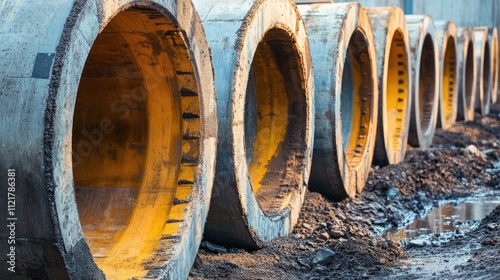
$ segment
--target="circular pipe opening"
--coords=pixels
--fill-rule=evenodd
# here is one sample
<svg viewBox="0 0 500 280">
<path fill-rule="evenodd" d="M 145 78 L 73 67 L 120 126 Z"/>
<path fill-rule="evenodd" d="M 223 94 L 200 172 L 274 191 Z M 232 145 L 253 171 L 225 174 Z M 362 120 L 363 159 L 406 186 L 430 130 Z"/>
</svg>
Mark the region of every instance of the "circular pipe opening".
<svg viewBox="0 0 500 280">
<path fill-rule="evenodd" d="M 175 239 L 179 237 L 184 210 L 189 204 L 187 198 L 193 189 L 194 173 L 198 161 L 200 124 L 197 88 L 188 51 L 181 34 L 170 20 L 155 10 L 140 7 L 126 10 L 117 15 L 98 36 L 93 45 L 84 67 L 78 91 L 74 115 L 72 138 L 73 152 L 73 175 L 79 216 L 84 235 L 96 263 L 109 278 L 143 278 L 146 274 L 145 262 L 154 265 L 160 247 L 163 254 L 174 245 Z"/>
<path fill-rule="evenodd" d="M 268 31 L 257 47 L 251 66 L 246 92 L 245 111 L 245 146 L 249 177 L 252 189 L 261 208 L 265 211 L 275 211 L 287 206 L 286 201 L 290 198 L 295 185 L 299 184 L 301 179 L 303 160 L 305 152 L 306 104 L 304 85 L 304 79 L 301 75 L 300 59 L 293 40 L 287 32 L 281 29 L 275 28 Z"/>
<path fill-rule="evenodd" d="M 474 87 L 474 53 L 473 51 L 474 45 L 472 41 L 470 41 L 467 47 L 467 51 L 464 68 L 465 70 L 465 113 L 465 117 L 472 115 L 473 117 L 473 113 L 471 109 L 472 103 L 474 96 L 473 85 Z"/>
<path fill-rule="evenodd" d="M 418 95 L 421 129 L 423 134 L 427 134 L 428 131 L 432 129 L 431 124 L 432 120 L 433 106 L 435 95 L 435 77 L 436 71 L 435 66 L 434 47 L 432 38 L 428 33 L 424 40 L 421 57 L 419 73 L 419 90 Z"/>
<path fill-rule="evenodd" d="M 384 120 L 387 124 L 385 139 L 386 147 L 386 151 L 401 151 L 406 144 L 404 135 L 406 130 L 404 128 L 407 111 L 408 97 L 408 84 L 409 76 L 407 63 L 408 59 L 404 42 L 404 34 L 398 29 L 394 34 L 392 39 L 389 56 L 386 79 L 385 108 L 385 112 L 382 112 L 385 116 Z"/>
<path fill-rule="evenodd" d="M 441 95 L 442 105 L 441 109 L 443 110 L 444 121 L 449 124 L 453 122 L 453 114 L 455 101 L 456 83 L 456 71 L 457 52 L 455 47 L 455 43 L 453 37 L 449 37 L 447 41 L 444 57 L 442 79 L 442 85 Z"/>
<path fill-rule="evenodd" d="M 347 49 L 343 69 L 341 91 L 341 109 L 342 131 L 343 145 L 346 161 L 350 166 L 355 167 L 361 162 L 363 153 L 367 147 L 367 134 L 370 129 L 372 112 L 373 100 L 373 81 L 371 75 L 371 65 L 368 52 L 368 44 L 362 31 L 356 30 L 351 37 Z"/>
</svg>

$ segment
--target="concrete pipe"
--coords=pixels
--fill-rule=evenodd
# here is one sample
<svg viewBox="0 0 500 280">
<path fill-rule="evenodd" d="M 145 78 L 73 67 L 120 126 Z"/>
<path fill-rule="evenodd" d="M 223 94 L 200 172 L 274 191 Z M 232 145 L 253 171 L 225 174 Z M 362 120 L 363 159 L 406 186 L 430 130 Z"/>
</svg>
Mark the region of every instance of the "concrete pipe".
<svg viewBox="0 0 500 280">
<path fill-rule="evenodd" d="M 432 20 L 429 16 L 423 15 L 407 15 L 406 17 L 410 38 L 410 47 L 412 51 L 411 57 L 412 61 L 412 81 L 413 103 L 411 113 L 411 121 L 409 133 L 408 143 L 414 147 L 429 148 L 432 142 L 435 131 L 438 113 L 439 93 L 439 70 L 437 41 L 435 37 L 435 28 Z"/>
<path fill-rule="evenodd" d="M 436 32 L 436 36 L 438 44 L 439 60 L 439 76 L 440 88 L 437 126 L 445 130 L 451 127 L 456 121 L 457 116 L 458 78 L 458 60 L 457 45 L 456 28 L 454 23 L 450 21 L 435 21 Z"/>
<path fill-rule="evenodd" d="M 475 56 L 477 67 L 476 92 L 475 95 L 475 110 L 483 115 L 489 114 L 491 104 L 492 84 L 492 56 L 490 43 L 488 39 L 488 27 L 475 27 L 474 30 L 476 56 Z"/>
<path fill-rule="evenodd" d="M 352 197 L 363 189 L 367 178 L 372 161 L 377 127 L 378 97 L 377 63 L 372 30 L 366 10 L 356 3 L 344 3 L 340 4 L 324 4 L 298 5 L 307 27 L 313 60 L 316 98 L 314 158 L 310 181 L 310 189 L 321 192 L 330 198 L 341 199 L 348 196 Z"/>
<path fill-rule="evenodd" d="M 477 71 L 475 55 L 475 45 L 474 32 L 471 27 L 457 28 L 458 68 L 458 77 L 459 83 L 457 116 L 457 120 L 461 120 L 470 121 L 474 119 L 474 113 Z"/>
<path fill-rule="evenodd" d="M 489 28 L 488 33 L 488 41 L 490 42 L 492 57 L 492 84 L 491 103 L 494 104 L 498 101 L 498 97 L 499 93 L 498 89 L 500 64 L 499 57 L 499 52 L 498 31 L 496 27 L 492 27 L 494 28 Z"/>
<path fill-rule="evenodd" d="M 411 102 L 411 88 L 410 71 L 411 67 L 409 43 L 409 39 L 404 12 L 399 8 L 387 8 L 371 8 L 367 9 L 372 25 L 377 56 L 378 78 L 379 97 L 378 104 L 379 109 L 376 142 L 373 161 L 375 165 L 384 166 L 390 164 L 397 164 L 403 160 L 406 150 L 410 120 Z"/>
<path fill-rule="evenodd" d="M 6 211 L 1 211 L 1 219 L 13 223 L 14 230 L 1 229 L 2 252 L 11 251 L 14 257 L 2 253 L 2 262 L 13 261 L 15 273 L 5 269 L 0 270 L 0 279 L 111 279 L 186 278 L 196 255 L 208 209 L 215 167 L 216 129 L 216 106 L 212 71 L 208 48 L 201 23 L 190 1 L 46 1 L 14 1 L 4 5 L 0 13 L 2 21 L 1 65 L 0 126 L 9 136 L 1 138 L 0 181 L 13 183 L 10 188 L 1 190 L 0 207 Z"/>
<path fill-rule="evenodd" d="M 215 184 L 204 237 L 216 243 L 252 249 L 260 247 L 277 237 L 289 235 L 297 221 L 306 190 L 312 156 L 314 120 L 312 66 L 304 24 L 294 4 L 286 0 L 238 0 L 226 2 L 215 0 L 194 0 L 195 5 L 199 10 L 208 39 L 213 61 L 218 106 L 219 138 Z"/>
</svg>

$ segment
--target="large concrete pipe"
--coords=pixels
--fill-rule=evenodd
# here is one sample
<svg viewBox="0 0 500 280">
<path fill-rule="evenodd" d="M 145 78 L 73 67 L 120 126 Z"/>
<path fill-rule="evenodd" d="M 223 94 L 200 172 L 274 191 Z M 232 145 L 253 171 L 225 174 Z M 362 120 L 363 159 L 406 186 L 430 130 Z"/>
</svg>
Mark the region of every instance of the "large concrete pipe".
<svg viewBox="0 0 500 280">
<path fill-rule="evenodd" d="M 490 43 L 492 58 L 491 56 L 492 62 L 491 66 L 492 70 L 492 86 L 491 99 L 492 105 L 498 101 L 499 89 L 498 90 L 500 64 L 499 57 L 499 48 L 498 29 L 495 27 L 489 28 L 488 33 L 488 40 Z"/>
<path fill-rule="evenodd" d="M 470 121 L 474 119 L 474 113 L 477 71 L 475 55 L 476 50 L 475 49 L 474 31 L 471 27 L 457 28 L 458 70 L 459 89 L 458 93 L 457 120 L 463 120 Z"/>
<path fill-rule="evenodd" d="M 439 63 L 439 76 L 440 88 L 437 126 L 446 130 L 452 126 L 456 121 L 457 113 L 458 81 L 458 60 L 457 45 L 456 28 L 454 23 L 450 21 L 435 21 L 436 33 L 436 37 L 438 45 Z"/>
<path fill-rule="evenodd" d="M 477 67 L 476 89 L 475 98 L 475 110 L 484 115 L 489 113 L 491 104 L 492 84 L 492 59 L 490 42 L 488 40 L 488 27 L 475 27 L 474 30 L 476 56 L 475 56 Z"/>
<path fill-rule="evenodd" d="M 387 8 L 371 8 L 367 9 L 373 30 L 377 59 L 379 96 L 378 105 L 379 109 L 376 142 L 373 163 L 380 166 L 399 163 L 404 159 L 407 143 L 410 119 L 411 103 L 411 86 L 410 73 L 411 65 L 409 43 L 409 37 L 404 12 L 399 8 Z"/>
<path fill-rule="evenodd" d="M 341 4 L 315 4 L 298 6 L 306 24 L 313 58 L 316 100 L 314 158 L 310 181 L 310 189 L 321 192 L 330 198 L 339 199 L 348 196 L 352 197 L 363 189 L 367 178 L 372 161 L 377 127 L 378 97 L 377 63 L 372 30 L 366 10 L 356 3 L 343 3 Z"/>
<path fill-rule="evenodd" d="M 0 270 L 0 279 L 111 279 L 186 278 L 194 260 L 201 237 L 210 197 L 215 167 L 216 130 L 215 95 L 209 51 L 201 23 L 190 1 L 46 1 L 14 1 L 1 6 L 1 49 L 0 128 L 9 135 L 1 138 L 0 181 L 7 182 L 7 176 L 15 179 L 15 188 L 9 189 L 9 200 L 16 199 L 11 212 L 1 211 L 1 220 L 14 222 L 15 230 L 1 229 L 1 252 L 13 251 L 15 272 L 4 269 Z M 1 193 L 0 206 L 7 211 L 7 193 L 4 188 Z M 13 258 L 2 254 L 3 265 Z"/>
<path fill-rule="evenodd" d="M 215 185 L 204 235 L 207 239 L 220 244 L 255 249 L 277 237 L 289 234 L 297 221 L 306 190 L 312 156 L 314 120 L 312 66 L 304 24 L 294 4 L 287 0 L 237 0 L 226 2 L 215 0 L 194 0 L 195 5 L 199 10 L 208 39 L 213 61 L 218 107 L 219 138 Z"/>
<path fill-rule="evenodd" d="M 410 38 L 410 46 L 412 53 L 412 81 L 413 103 L 411 113 L 411 121 L 409 133 L 408 143 L 414 147 L 418 147 L 427 148 L 431 145 L 435 131 L 438 113 L 439 91 L 439 64 L 437 42 L 435 36 L 435 28 L 432 20 L 429 16 L 423 15 L 407 15 L 406 17 Z"/>
</svg>

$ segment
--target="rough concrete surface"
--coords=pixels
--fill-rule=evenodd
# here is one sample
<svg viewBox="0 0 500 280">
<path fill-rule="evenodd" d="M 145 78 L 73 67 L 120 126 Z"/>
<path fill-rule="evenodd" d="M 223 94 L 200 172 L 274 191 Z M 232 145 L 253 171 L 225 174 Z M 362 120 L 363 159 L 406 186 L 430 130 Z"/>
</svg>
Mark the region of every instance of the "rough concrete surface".
<svg viewBox="0 0 500 280">
<path fill-rule="evenodd" d="M 483 114 L 489 113 L 491 104 L 492 75 L 492 59 L 491 46 L 488 40 L 488 27 L 474 27 L 475 48 L 476 50 L 475 56 L 476 58 L 477 72 L 475 100 L 475 104 L 474 109 L 477 110 Z"/>
<path fill-rule="evenodd" d="M 474 94 L 476 90 L 477 68 L 475 54 L 476 50 L 474 46 L 474 31 L 470 26 L 468 28 L 457 28 L 457 42 L 458 62 L 458 76 L 459 82 L 458 89 L 457 120 L 467 120 L 465 121 L 473 120 L 474 114 Z"/>
<path fill-rule="evenodd" d="M 459 82 L 458 77 L 458 65 L 457 34 L 455 24 L 451 21 L 434 21 L 436 29 L 436 35 L 438 47 L 440 84 L 439 104 L 437 126 L 446 130 L 456 121 L 457 113 L 457 104 L 456 100 L 458 96 L 458 86 Z"/>
<path fill-rule="evenodd" d="M 297 219 L 302 204 L 311 166 L 314 125 L 314 103 L 312 67 L 305 27 L 295 5 L 287 0 L 274 1 L 268 0 L 251 1 L 243 0 L 224 2 L 213 0 L 195 0 L 194 3 L 201 16 L 212 56 L 215 75 L 215 84 L 217 95 L 217 120 L 219 124 L 217 163 L 214 187 L 205 233 L 211 241 L 241 246 L 247 248 L 257 248 L 277 237 L 288 235 Z M 275 127 L 263 125 L 256 127 L 256 139 L 278 139 L 278 141 L 259 145 L 258 141 L 254 141 L 253 148 L 259 148 L 274 156 L 270 159 L 263 159 L 260 167 L 257 160 L 249 159 L 246 142 L 246 124 L 248 119 L 245 111 L 252 76 L 255 80 L 256 96 L 275 95 L 282 93 L 281 85 L 285 84 L 289 105 L 285 137 L 260 137 L 259 135 L 268 131 L 275 132 Z M 269 69 L 259 69 L 257 61 L 269 49 L 267 60 L 268 65 L 279 70 L 278 75 L 271 76 L 257 75 Z M 258 87 L 259 83 L 272 84 L 274 89 L 269 92 L 269 87 Z M 270 192 L 262 195 L 254 190 L 261 188 Z M 263 116 L 279 115 L 272 108 L 272 114 L 261 112 Z M 255 173 L 263 174 L 262 180 L 254 180 Z M 278 143 L 279 149 L 272 150 L 267 147 Z M 266 186 L 267 180 L 274 181 L 274 184 Z M 285 83 L 276 83 L 276 79 L 283 79 Z M 258 172 L 249 172 L 255 166 Z M 284 99 L 275 103 L 285 103 Z M 258 74 L 252 75 L 253 70 Z M 269 11 L 282 11 L 277 13 Z"/>
<path fill-rule="evenodd" d="M 380 7 L 367 9 L 373 31 L 377 57 L 379 96 L 378 104 L 379 108 L 376 141 L 373 162 L 378 165 L 384 166 L 401 162 L 404 158 L 409 131 L 412 98 L 410 73 L 411 69 L 409 38 L 404 12 L 399 8 Z"/>
<path fill-rule="evenodd" d="M 411 73 L 412 85 L 412 101 L 411 118 L 409 131 L 408 142 L 411 146 L 416 147 L 428 148 L 432 143 L 433 137 L 437 123 L 439 99 L 439 59 L 435 28 L 432 18 L 425 15 L 406 15 L 406 20 L 408 27 L 408 31 L 410 38 L 410 45 L 412 65 Z"/>
<path fill-rule="evenodd" d="M 1 23 L 0 28 L 0 84 L 0 129 L 9 133 L 7 137 L 1 137 L 0 180 L 7 183 L 5 170 L 12 168 L 16 170 L 17 227 L 16 232 L 17 246 L 17 271 L 13 274 L 4 269 L 0 270 L 0 279 L 26 278 L 43 279 L 97 279 L 104 278 L 102 271 L 97 267 L 84 237 L 77 210 L 72 167 L 72 127 L 76 98 L 81 75 L 89 52 L 100 31 L 120 12 L 133 6 L 141 6 L 156 10 L 147 22 L 154 26 L 159 13 L 161 19 L 171 20 L 188 44 L 189 54 L 188 61 L 192 62 L 199 89 L 201 111 L 207 119 L 201 121 L 200 159 L 199 166 L 202 170 L 196 176 L 195 191 L 192 195 L 192 207 L 186 213 L 177 247 L 158 244 L 157 249 L 161 256 L 147 264 L 141 264 L 145 271 L 153 270 L 152 276 L 186 275 L 193 261 L 193 257 L 200 242 L 208 207 L 215 163 L 215 151 L 217 127 L 215 120 L 215 97 L 209 51 L 200 19 L 194 10 L 191 1 L 91 1 L 79 0 L 75 1 L 5 1 L 0 4 Z M 5 226 L 1 228 L 0 233 L 2 252 L 7 243 L 8 233 Z M 0 205 L 1 209 L 7 209 L 7 193 L 2 190 Z M 7 211 L 1 211 L 1 220 L 6 221 Z M 152 264 L 161 264 L 159 269 L 152 269 Z M 165 254 L 166 250 L 170 253 L 167 265 Z M 1 259 L 3 263 L 8 257 L 2 253 Z"/>
<path fill-rule="evenodd" d="M 324 4 L 299 5 L 299 10 L 307 26 L 313 62 L 315 87 L 315 114 L 314 153 L 309 183 L 311 187 L 331 197 L 342 198 L 354 195 L 364 187 L 374 150 L 377 126 L 378 106 L 378 85 L 377 64 L 372 29 L 366 10 L 357 3 Z"/>
</svg>

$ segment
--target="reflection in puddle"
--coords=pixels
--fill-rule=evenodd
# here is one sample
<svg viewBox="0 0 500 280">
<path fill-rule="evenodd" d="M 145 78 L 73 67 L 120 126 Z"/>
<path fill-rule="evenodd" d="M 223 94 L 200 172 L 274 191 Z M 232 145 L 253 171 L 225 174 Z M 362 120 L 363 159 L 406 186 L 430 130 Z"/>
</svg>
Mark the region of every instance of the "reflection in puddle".
<svg viewBox="0 0 500 280">
<path fill-rule="evenodd" d="M 395 229 L 389 231 L 384 235 L 391 239 L 400 241 L 407 238 L 413 238 L 421 235 L 433 233 L 441 233 L 452 232 L 456 230 L 465 231 L 472 229 L 479 224 L 475 221 L 481 220 L 494 210 L 500 203 L 500 197 L 497 195 L 490 194 L 483 197 L 474 197 L 460 204 L 454 203 L 448 203 L 430 212 L 425 218 L 417 219 L 414 222 L 399 230 Z"/>
</svg>

